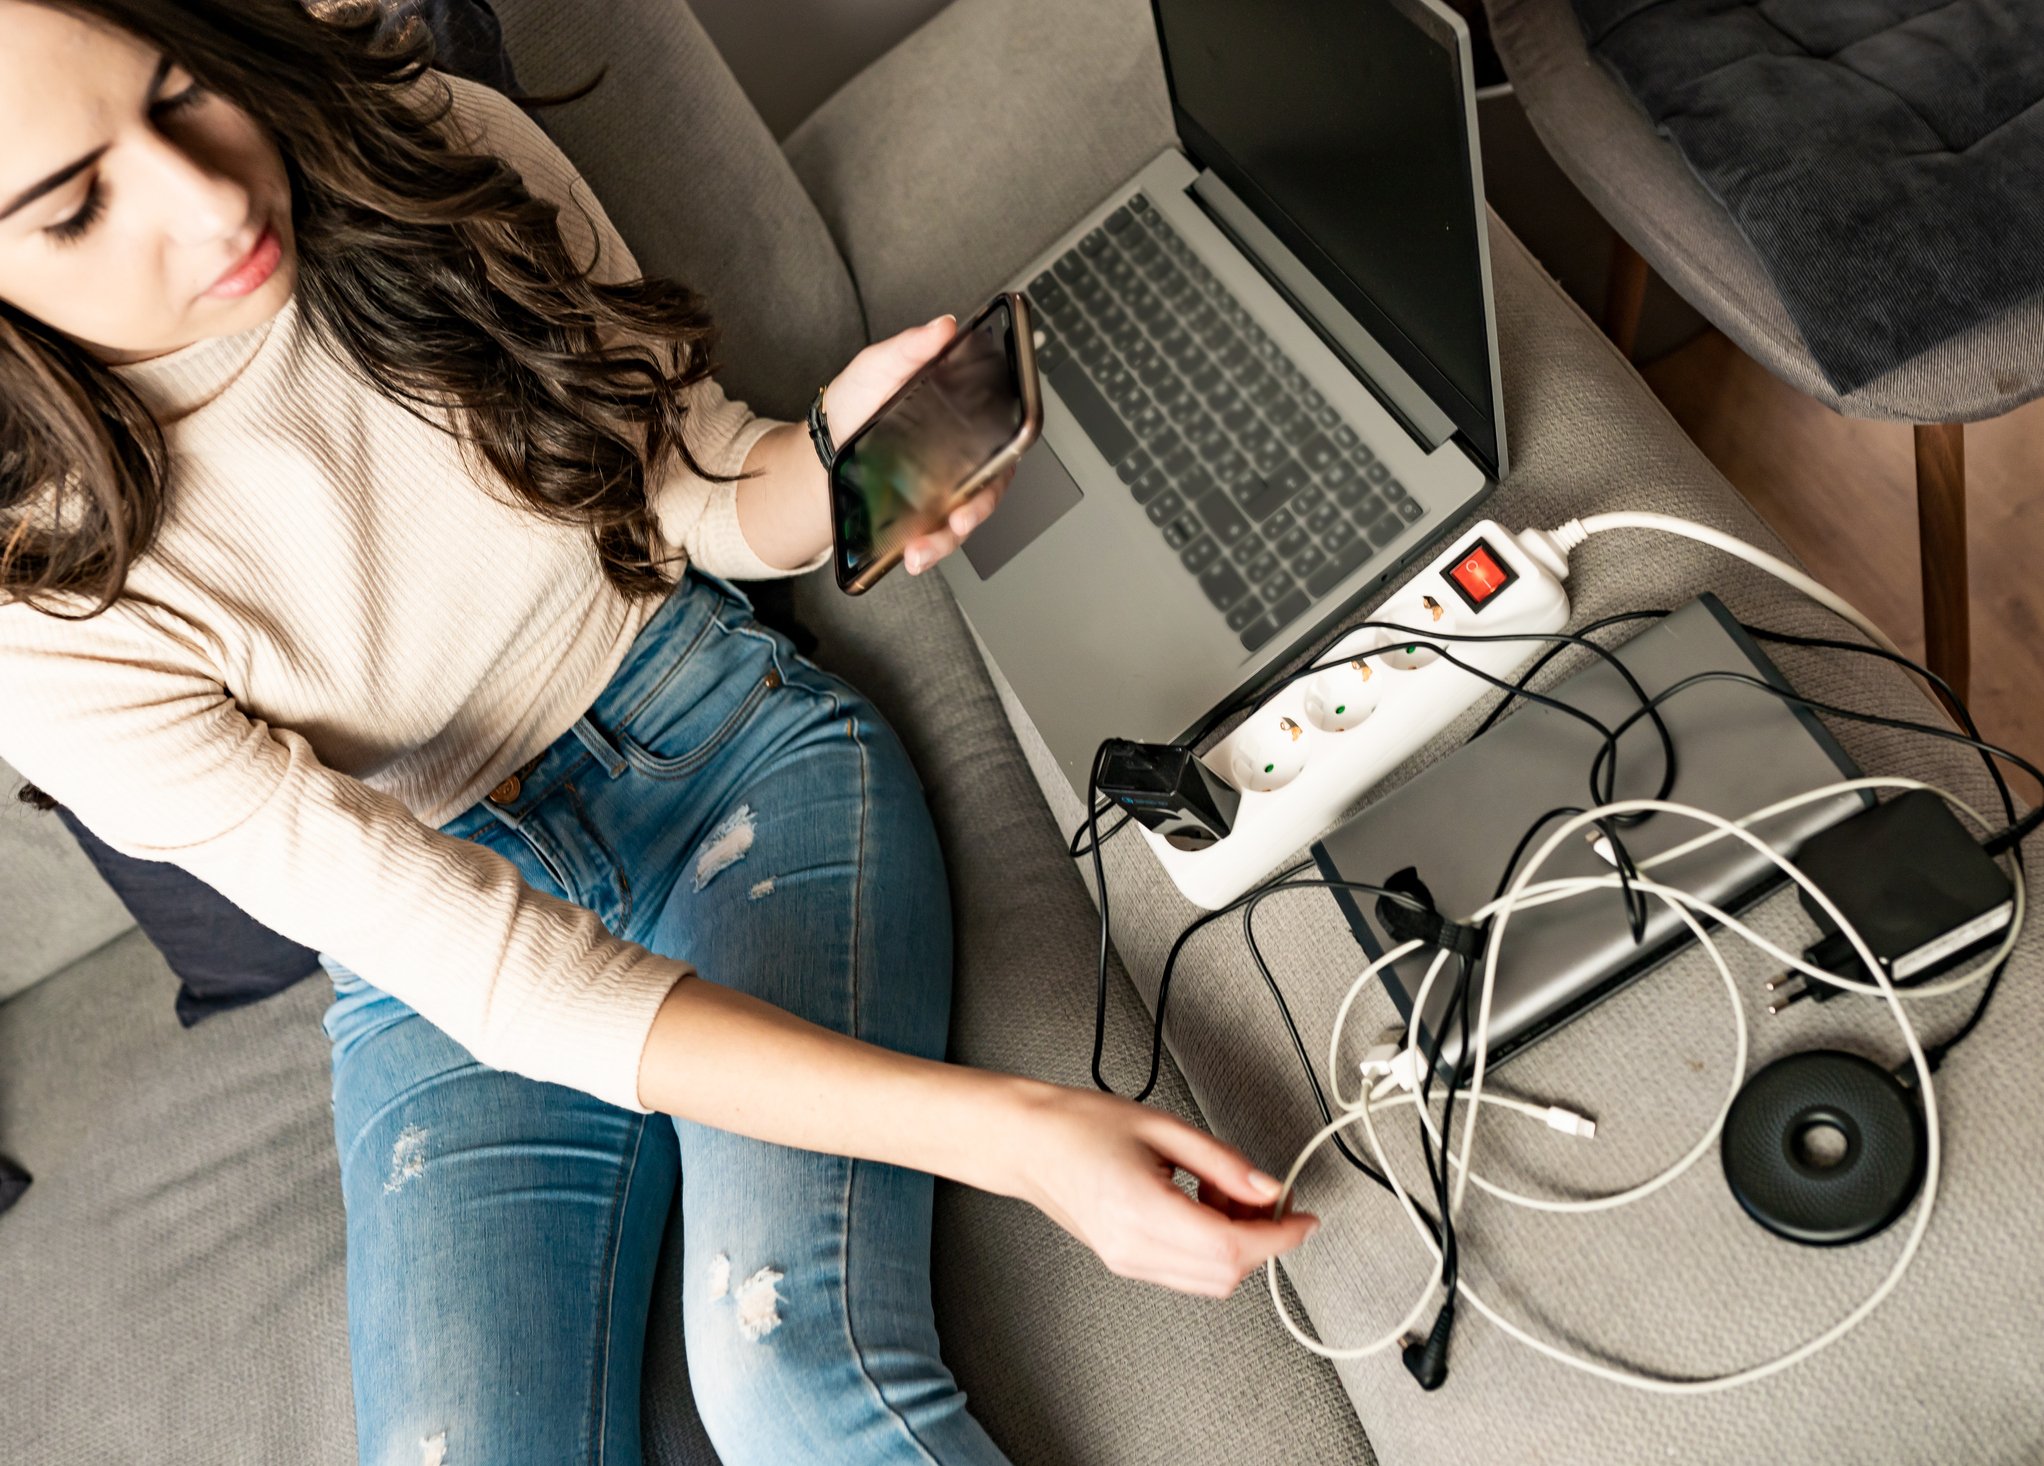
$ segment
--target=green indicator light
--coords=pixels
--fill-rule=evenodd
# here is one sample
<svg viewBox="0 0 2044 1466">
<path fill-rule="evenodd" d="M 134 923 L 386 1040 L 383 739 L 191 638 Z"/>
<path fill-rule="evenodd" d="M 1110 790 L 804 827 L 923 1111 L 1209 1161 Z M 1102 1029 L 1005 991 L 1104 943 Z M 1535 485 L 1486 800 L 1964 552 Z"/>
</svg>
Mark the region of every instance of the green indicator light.
<svg viewBox="0 0 2044 1466">
<path fill-rule="evenodd" d="M 1337 715 L 1345 714 L 1346 709 L 1344 705 L 1337 705 L 1335 711 Z"/>
<path fill-rule="evenodd" d="M 1274 763 L 1266 764 L 1264 771 L 1267 774 L 1274 772 Z"/>
</svg>

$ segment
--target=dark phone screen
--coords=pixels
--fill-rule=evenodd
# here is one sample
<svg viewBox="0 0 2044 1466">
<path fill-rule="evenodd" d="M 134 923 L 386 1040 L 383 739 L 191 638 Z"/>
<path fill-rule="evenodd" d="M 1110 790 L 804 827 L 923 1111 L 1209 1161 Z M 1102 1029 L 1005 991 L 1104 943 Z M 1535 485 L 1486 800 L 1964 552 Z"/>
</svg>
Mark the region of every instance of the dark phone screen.
<svg viewBox="0 0 2044 1466">
<path fill-rule="evenodd" d="M 958 337 L 913 380 L 907 392 L 886 406 L 845 444 L 830 479 L 841 577 L 857 572 L 938 523 L 951 494 L 1014 440 L 1024 421 L 1012 311 L 1004 299 Z"/>
</svg>

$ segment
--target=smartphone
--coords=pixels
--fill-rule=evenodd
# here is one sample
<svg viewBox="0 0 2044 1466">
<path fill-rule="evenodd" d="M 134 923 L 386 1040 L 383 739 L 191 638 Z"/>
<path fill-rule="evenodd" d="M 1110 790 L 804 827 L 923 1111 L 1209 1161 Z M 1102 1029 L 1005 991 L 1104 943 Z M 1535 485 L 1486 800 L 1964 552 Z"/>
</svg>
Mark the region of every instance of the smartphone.
<svg viewBox="0 0 2044 1466">
<path fill-rule="evenodd" d="M 1017 293 L 1003 293 L 990 302 L 840 447 L 830 477 L 837 582 L 847 594 L 862 594 L 899 562 L 909 540 L 942 526 L 950 514 L 1014 465 L 1040 432 L 1042 414 L 1028 301 Z"/>
</svg>

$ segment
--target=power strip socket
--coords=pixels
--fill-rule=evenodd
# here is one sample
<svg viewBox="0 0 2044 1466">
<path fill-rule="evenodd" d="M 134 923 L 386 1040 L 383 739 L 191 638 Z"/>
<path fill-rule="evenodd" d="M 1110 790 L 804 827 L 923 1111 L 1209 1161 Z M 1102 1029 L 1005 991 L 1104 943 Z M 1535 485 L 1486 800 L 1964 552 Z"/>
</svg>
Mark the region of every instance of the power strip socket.
<svg viewBox="0 0 2044 1466">
<path fill-rule="evenodd" d="M 1245 893 L 1342 816 L 1361 795 L 1494 687 L 1480 678 L 1383 628 L 1362 628 L 1344 638 L 1316 660 L 1333 665 L 1284 687 L 1202 757 L 1209 770 L 1242 793 L 1231 833 L 1203 849 L 1179 849 L 1145 827 L 1142 832 L 1181 893 L 1198 906 L 1215 910 Z M 1451 548 L 1403 586 L 1370 618 L 1414 631 L 1493 636 L 1561 631 L 1567 623 L 1570 604 L 1559 577 L 1500 524 L 1486 519 L 1456 538 Z M 1546 645 L 1537 640 L 1442 642 L 1457 658 L 1496 677 L 1509 678 Z"/>
</svg>

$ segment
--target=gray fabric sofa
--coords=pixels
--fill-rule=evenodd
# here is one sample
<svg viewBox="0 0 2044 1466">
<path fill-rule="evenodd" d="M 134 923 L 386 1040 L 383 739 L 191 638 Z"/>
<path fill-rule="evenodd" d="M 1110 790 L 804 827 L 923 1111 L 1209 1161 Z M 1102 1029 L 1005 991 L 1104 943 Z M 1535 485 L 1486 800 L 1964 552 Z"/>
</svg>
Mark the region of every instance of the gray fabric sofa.
<svg viewBox="0 0 2044 1466">
<path fill-rule="evenodd" d="M 186 1033 L 171 1018 L 171 977 L 52 821 L 0 809 L 0 1148 L 36 1172 L 36 1186 L 0 1223 L 0 1454 L 27 1463 L 352 1461 L 341 1234 L 317 980 Z M 1782 1381 L 1711 1401 L 1661 1403 L 1567 1376 L 1466 1320 L 1446 1390 L 1423 1397 L 1390 1358 L 1332 1371 L 1283 1336 L 1258 1285 L 1213 1305 L 1122 1282 L 1026 1207 L 941 1187 L 934 1271 L 945 1350 L 988 1428 L 1018 1462 L 1370 1461 L 1456 1461 L 2034 1460 L 2044 1447 L 2032 1377 L 2044 1292 L 2034 1219 L 2044 1128 L 2027 1123 L 2024 1057 L 2044 1035 L 2034 942 L 1983 1032 L 1948 1068 L 1950 1175 L 1922 1259 L 1901 1292 L 1846 1344 Z M 975 302 L 1165 143 L 1170 126 L 1142 0 L 956 0 L 776 146 L 680 0 L 497 0 L 523 81 L 541 91 L 611 65 L 603 87 L 546 119 L 646 265 L 707 289 L 724 323 L 728 383 L 763 409 L 789 416 L 862 339 Z M 795 592 L 825 662 L 867 690 L 902 731 L 926 783 L 950 862 L 958 920 L 954 1057 L 1067 1082 L 1085 1083 L 1095 911 L 1061 844 L 1077 813 L 937 580 L 894 577 L 859 603 L 812 579 Z M 1659 1213 L 1548 1231 L 1473 1204 L 1470 1234 L 1486 1280 L 1521 1312 L 1674 1374 L 1772 1354 L 1850 1306 L 1888 1242 L 1829 1258 L 1765 1244 L 1701 1178 Z M 1493 511 L 1516 525 L 1621 502 L 1670 509 L 1774 543 L 1620 360 L 1506 231 L 1492 233 L 1515 472 Z M 1584 1185 L 1641 1174 L 1670 1152 L 1723 1074 L 1723 1001 L 1684 963 L 1515 1066 L 1513 1082 L 1583 1102 L 1615 1138 Z M 1159 1099 L 1279 1167 L 1312 1126 L 1302 1082 L 1236 937 L 1220 934 L 1194 951 L 1166 1030 L 1174 1053 Z M 1321 1167 L 1307 1189 L 1329 1224 L 1290 1272 L 1315 1323 L 1338 1341 L 1386 1328 L 1422 1271 L 1403 1222 L 1382 1200 Z M 1110 845 L 1119 952 L 1110 1013 L 1109 1073 L 1138 1072 L 1162 948 L 1188 913 L 1132 840 Z M 1578 553 L 1578 616 L 1720 589 L 1736 611 L 1793 629 L 1824 624 L 1786 595 L 1703 554 L 1657 545 L 1649 555 Z M 1323 1035 L 1354 952 L 1327 902 L 1306 895 L 1269 908 L 1265 940 L 1307 1034 Z M 690 1408 L 669 1272 L 662 1273 L 645 1376 L 649 1458 L 662 1464 L 713 1460 Z M 1926 703 L 1898 678 L 1794 661 L 1790 673 L 1819 696 L 1922 717 Z M 1845 735 L 1868 768 L 1926 770 L 1980 795 L 1965 760 L 1923 760 L 1901 737 Z M 1773 1043 L 1894 1041 L 1837 1003 Z M 1556 1186 L 1585 1181 L 1502 1131 L 1495 1162 Z M 1680 1034 L 1677 1079 L 1656 1057 Z"/>
</svg>

